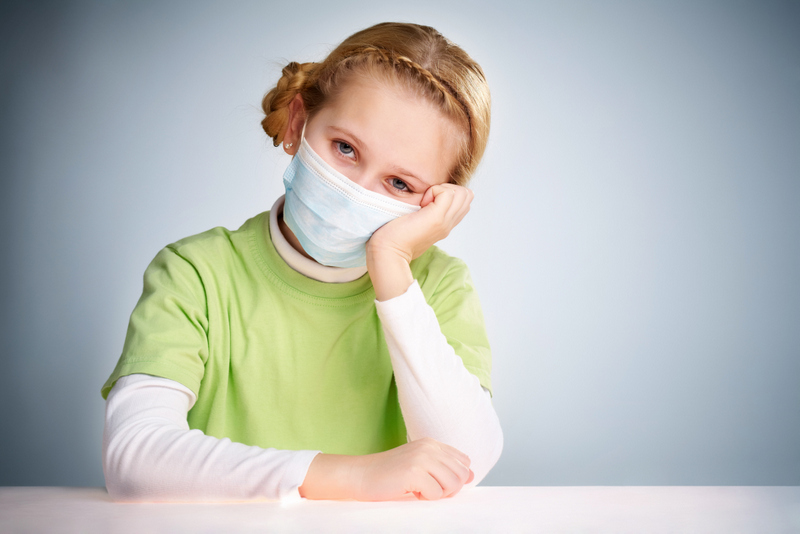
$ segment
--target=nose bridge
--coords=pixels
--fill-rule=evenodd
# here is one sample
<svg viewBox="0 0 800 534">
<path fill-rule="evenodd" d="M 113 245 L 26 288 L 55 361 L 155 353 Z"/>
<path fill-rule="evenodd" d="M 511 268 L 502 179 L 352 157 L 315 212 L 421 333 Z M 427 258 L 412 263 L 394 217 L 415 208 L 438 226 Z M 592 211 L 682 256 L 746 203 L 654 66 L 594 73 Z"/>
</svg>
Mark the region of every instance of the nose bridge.
<svg viewBox="0 0 800 534">
<path fill-rule="evenodd" d="M 346 176 L 353 182 L 366 189 L 371 191 L 380 192 L 381 182 L 380 177 L 374 168 L 370 168 L 365 165 L 360 165 L 353 168 Z"/>
</svg>

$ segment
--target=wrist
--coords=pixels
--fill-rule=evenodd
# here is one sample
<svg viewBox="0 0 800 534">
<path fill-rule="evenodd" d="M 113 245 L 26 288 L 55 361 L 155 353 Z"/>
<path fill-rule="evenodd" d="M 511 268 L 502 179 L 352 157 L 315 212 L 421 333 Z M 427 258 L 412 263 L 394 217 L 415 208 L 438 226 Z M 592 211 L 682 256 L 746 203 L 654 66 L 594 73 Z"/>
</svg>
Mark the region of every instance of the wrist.
<svg viewBox="0 0 800 534">
<path fill-rule="evenodd" d="M 382 249 L 378 247 L 369 247 L 367 253 L 367 266 L 378 302 L 388 300 L 404 294 L 414 281 L 410 266 L 411 257 L 391 249 Z"/>
<path fill-rule="evenodd" d="M 339 500 L 356 499 L 361 478 L 358 475 L 358 456 L 337 455 L 320 453 L 316 456 L 309 467 L 308 471 L 302 485 L 298 489 L 301 497 L 309 499 L 334 499 Z"/>
<path fill-rule="evenodd" d="M 366 253 L 368 267 L 371 262 L 384 262 L 403 261 L 409 264 L 413 258 L 411 253 L 401 248 L 377 239 L 373 236 L 366 244 Z"/>
</svg>

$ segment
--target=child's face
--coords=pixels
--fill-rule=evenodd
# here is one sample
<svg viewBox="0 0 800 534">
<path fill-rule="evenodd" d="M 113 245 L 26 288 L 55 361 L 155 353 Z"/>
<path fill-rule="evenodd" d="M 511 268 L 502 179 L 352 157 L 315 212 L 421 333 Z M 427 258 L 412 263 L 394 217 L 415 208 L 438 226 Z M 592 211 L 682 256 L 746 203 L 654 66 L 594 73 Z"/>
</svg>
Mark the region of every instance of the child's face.
<svg viewBox="0 0 800 534">
<path fill-rule="evenodd" d="M 420 205 L 424 193 L 431 186 L 448 182 L 449 173 L 456 163 L 460 133 L 452 121 L 425 99 L 415 96 L 398 86 L 364 79 L 350 81 L 339 95 L 318 112 L 306 125 L 305 138 L 316 153 L 349 179 L 365 188 L 410 204 Z"/>
</svg>

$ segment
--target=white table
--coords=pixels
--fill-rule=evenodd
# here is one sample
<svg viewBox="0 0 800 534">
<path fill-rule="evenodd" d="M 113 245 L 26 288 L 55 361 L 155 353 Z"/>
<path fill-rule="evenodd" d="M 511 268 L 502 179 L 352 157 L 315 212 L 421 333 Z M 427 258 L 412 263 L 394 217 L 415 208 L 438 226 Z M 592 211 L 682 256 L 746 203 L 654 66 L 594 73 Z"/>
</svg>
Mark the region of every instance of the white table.
<svg viewBox="0 0 800 534">
<path fill-rule="evenodd" d="M 800 533 L 800 486 L 785 487 L 479 487 L 465 491 L 453 498 L 434 502 L 412 501 L 377 503 L 322 501 L 305 501 L 284 505 L 274 502 L 219 504 L 122 504 L 111 502 L 104 488 L 24 487 L 0 487 L 0 532 L 152 533 L 207 532 L 307 532 L 388 533 L 462 532 L 499 533 L 532 532 L 641 534 L 678 533 L 771 534 Z"/>
</svg>

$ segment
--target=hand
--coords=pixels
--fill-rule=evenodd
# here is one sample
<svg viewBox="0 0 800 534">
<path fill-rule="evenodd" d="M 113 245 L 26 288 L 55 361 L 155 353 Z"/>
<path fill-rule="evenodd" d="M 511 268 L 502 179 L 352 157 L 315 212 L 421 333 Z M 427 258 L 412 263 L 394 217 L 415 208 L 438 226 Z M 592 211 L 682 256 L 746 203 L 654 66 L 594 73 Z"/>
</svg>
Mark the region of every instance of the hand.
<svg viewBox="0 0 800 534">
<path fill-rule="evenodd" d="M 391 221 L 376 231 L 367 243 L 367 255 L 394 253 L 409 262 L 423 254 L 429 247 L 448 236 L 450 232 L 463 218 L 469 210 L 474 194 L 470 189 L 452 184 L 441 184 L 430 187 L 423 196 L 420 210 L 416 212 Z"/>
<path fill-rule="evenodd" d="M 311 499 L 354 499 L 364 501 L 380 501 L 400 499 L 411 494 L 422 500 L 434 500 L 455 495 L 466 484 L 473 480 L 475 474 L 469 469 L 470 459 L 464 454 L 450 446 L 429 438 L 423 438 L 380 453 L 361 456 L 318 455 L 312 463 L 300 491 L 302 496 Z"/>
<path fill-rule="evenodd" d="M 414 281 L 409 265 L 412 260 L 420 256 L 433 244 L 445 238 L 467 213 L 474 195 L 472 191 L 464 187 L 451 184 L 443 184 L 430 187 L 423 196 L 420 210 L 391 221 L 377 230 L 367 242 L 367 266 L 378 301 L 383 301 L 402 295 Z"/>
<path fill-rule="evenodd" d="M 464 485 L 472 480 L 474 476 L 469 468 L 470 460 L 465 454 L 450 446 L 429 438 L 423 438 L 384 452 L 361 457 L 361 479 L 356 489 L 356 500 L 374 501 L 391 500 L 411 494 L 422 500 L 435 500 L 455 495 Z"/>
</svg>

